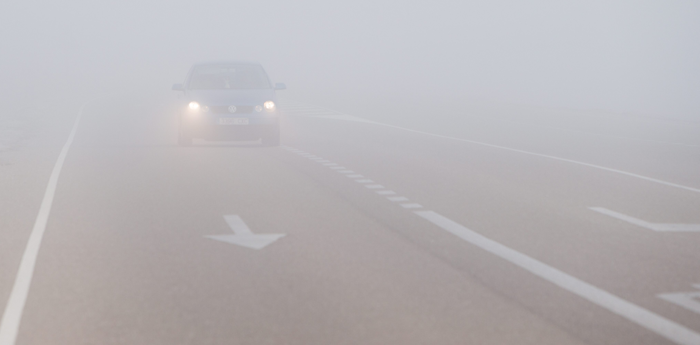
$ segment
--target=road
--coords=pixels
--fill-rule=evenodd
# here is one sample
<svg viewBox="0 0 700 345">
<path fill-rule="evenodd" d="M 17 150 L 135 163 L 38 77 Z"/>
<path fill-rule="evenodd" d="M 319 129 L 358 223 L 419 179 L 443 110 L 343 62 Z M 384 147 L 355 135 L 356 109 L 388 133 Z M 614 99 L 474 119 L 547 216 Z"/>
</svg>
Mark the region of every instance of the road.
<svg viewBox="0 0 700 345">
<path fill-rule="evenodd" d="M 268 149 L 253 143 L 214 143 L 199 141 L 192 147 L 175 146 L 177 126 L 172 102 L 160 97 L 105 97 L 86 104 L 62 167 L 18 329 L 16 344 L 675 344 L 698 344 L 700 337 L 700 297 L 700 239 L 700 158 L 699 123 L 615 118 L 622 126 L 648 128 L 648 137 L 602 130 L 594 126 L 570 128 L 544 118 L 465 117 L 449 125 L 428 119 L 370 118 L 288 100 L 283 103 L 283 146 Z M 4 188 L 0 276 L 0 304 L 5 309 L 53 167 L 80 107 L 65 106 L 57 119 L 1 166 Z M 257 249 L 216 239 L 250 239 L 263 234 L 279 234 Z M 646 223 L 673 223 L 688 231 L 656 231 Z"/>
</svg>

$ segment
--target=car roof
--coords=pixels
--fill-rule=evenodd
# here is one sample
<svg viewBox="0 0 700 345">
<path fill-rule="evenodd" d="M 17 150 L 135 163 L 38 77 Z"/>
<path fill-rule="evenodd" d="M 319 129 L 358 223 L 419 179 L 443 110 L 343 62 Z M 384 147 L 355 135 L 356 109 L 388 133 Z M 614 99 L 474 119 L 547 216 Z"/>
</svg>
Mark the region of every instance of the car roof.
<svg viewBox="0 0 700 345">
<path fill-rule="evenodd" d="M 217 60 L 215 61 L 211 61 L 199 62 L 192 65 L 194 66 L 213 65 L 232 64 L 236 64 L 241 65 L 239 64 L 256 65 L 260 65 L 260 63 L 254 61 L 236 60 Z"/>
</svg>

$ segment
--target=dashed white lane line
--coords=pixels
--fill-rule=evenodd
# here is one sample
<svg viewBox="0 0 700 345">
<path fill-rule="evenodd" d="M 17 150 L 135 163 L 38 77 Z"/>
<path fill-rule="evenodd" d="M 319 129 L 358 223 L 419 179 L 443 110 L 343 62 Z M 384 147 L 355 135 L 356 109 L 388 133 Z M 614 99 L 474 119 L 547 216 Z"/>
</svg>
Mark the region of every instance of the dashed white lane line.
<svg viewBox="0 0 700 345">
<path fill-rule="evenodd" d="M 405 197 L 401 196 L 393 196 L 391 197 L 387 197 L 388 200 L 395 202 L 404 201 L 408 201 L 409 199 Z"/>
<path fill-rule="evenodd" d="M 354 174 L 352 175 L 345 175 L 349 178 L 361 178 L 365 176 L 358 174 Z"/>
<path fill-rule="evenodd" d="M 344 174 L 351 174 L 355 172 L 351 170 L 350 170 L 340 170 L 337 172 Z"/>
<path fill-rule="evenodd" d="M 328 166 L 336 166 L 339 164 L 335 163 L 324 163 L 321 165 Z"/>
<path fill-rule="evenodd" d="M 329 169 L 339 170 L 342 169 L 346 169 L 345 167 L 341 166 L 334 166 Z"/>
<path fill-rule="evenodd" d="M 84 110 L 89 101 L 81 106 L 70 134 L 60 153 L 53 169 L 36 219 L 19 266 L 18 272 L 0 323 L 0 345 L 14 345 L 20 324 L 23 311 L 28 295 L 37 258 L 50 213 L 59 177 L 66 157 L 73 141 Z"/>
<path fill-rule="evenodd" d="M 371 183 L 375 181 L 368 179 L 358 179 L 360 180 L 356 180 L 356 182 L 361 183 Z"/>
<path fill-rule="evenodd" d="M 673 321 L 634 304 L 608 292 L 508 247 L 490 239 L 459 224 L 433 211 L 426 211 L 420 210 L 413 213 L 460 238 L 524 269 L 535 275 L 614 313 L 627 319 L 663 337 L 680 345 L 700 345 L 700 334 Z M 378 195 L 396 195 L 394 191 L 384 189 L 383 185 L 363 185 L 370 189 L 383 189 L 375 191 Z M 401 206 L 407 209 L 413 209 L 422 208 L 421 204 L 411 203 L 402 203 Z M 386 198 L 391 201 L 408 201 L 408 198 L 399 196 L 391 196 Z M 283 148 L 289 150 L 288 146 Z"/>
</svg>

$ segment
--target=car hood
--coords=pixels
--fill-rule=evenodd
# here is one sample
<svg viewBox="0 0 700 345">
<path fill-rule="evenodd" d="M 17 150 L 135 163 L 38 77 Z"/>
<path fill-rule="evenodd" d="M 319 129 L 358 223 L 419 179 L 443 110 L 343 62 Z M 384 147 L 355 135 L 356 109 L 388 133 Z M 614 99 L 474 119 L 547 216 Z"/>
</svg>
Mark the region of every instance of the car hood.
<svg viewBox="0 0 700 345">
<path fill-rule="evenodd" d="M 271 100 L 275 101 L 275 91 L 272 89 L 257 89 L 253 90 L 191 90 L 187 92 L 187 98 L 192 101 L 196 101 L 203 104 L 214 105 L 245 104 L 250 105 L 260 105 L 266 101 Z"/>
</svg>

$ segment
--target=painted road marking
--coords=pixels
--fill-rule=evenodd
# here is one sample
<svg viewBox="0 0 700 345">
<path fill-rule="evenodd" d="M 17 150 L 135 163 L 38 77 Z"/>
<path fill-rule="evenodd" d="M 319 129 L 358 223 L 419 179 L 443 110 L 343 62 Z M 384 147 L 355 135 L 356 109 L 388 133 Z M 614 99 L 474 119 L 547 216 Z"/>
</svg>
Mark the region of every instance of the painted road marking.
<svg viewBox="0 0 700 345">
<path fill-rule="evenodd" d="M 700 335 L 692 330 L 634 304 L 541 262 L 537 260 L 477 233 L 433 211 L 412 211 L 417 215 L 464 240 L 508 261 L 562 288 L 627 319 L 649 330 L 678 344 L 685 345 L 700 345 Z M 380 195 L 395 195 L 395 191 L 385 190 L 374 191 Z M 423 207 L 419 204 L 407 203 L 401 205 L 409 209 Z M 683 300 L 684 306 L 690 305 L 688 293 L 683 293 Z M 408 198 L 395 196 L 386 198 L 392 201 L 403 201 Z M 679 299 L 678 294 L 673 294 L 677 302 Z M 365 185 L 365 187 L 376 186 L 383 188 L 379 185 Z M 693 292 L 691 297 L 696 298 L 695 292 Z M 698 302 L 692 299 L 693 303 Z M 661 294 L 665 296 L 670 294 Z"/>
<path fill-rule="evenodd" d="M 339 166 L 334 166 L 329 169 L 332 169 L 336 170 L 341 169 L 346 169 L 345 167 Z"/>
<path fill-rule="evenodd" d="M 662 223 L 652 223 L 613 211 L 600 207 L 590 207 L 591 210 L 607 215 L 632 224 L 658 232 L 700 232 L 700 224 L 684 224 Z"/>
<path fill-rule="evenodd" d="M 28 240 L 13 286 L 0 323 L 0 345 L 14 345 L 20 324 L 23 311 L 31 284 L 36 261 L 52 206 L 59 177 L 66 157 L 73 141 L 84 110 L 89 102 L 85 102 L 79 111 L 69 136 L 60 153 L 49 178 L 49 181 L 42 200 L 38 214 Z"/>
<path fill-rule="evenodd" d="M 353 116 L 342 114 L 338 113 L 340 114 L 326 115 L 319 115 L 314 117 L 333 119 L 338 120 L 348 121 L 359 122 L 374 124 L 382 124 L 377 122 Z"/>
<path fill-rule="evenodd" d="M 360 178 L 364 177 L 363 175 L 355 174 L 353 175 L 347 175 L 348 178 Z"/>
<path fill-rule="evenodd" d="M 640 141 L 645 142 L 655 143 L 667 145 L 679 145 L 691 147 L 700 147 L 700 145 L 687 144 L 678 142 L 669 142 L 653 140 L 638 138 L 623 136 L 605 134 L 579 130 L 570 129 L 562 127 L 526 123 L 522 122 L 503 119 L 493 119 L 496 121 L 511 123 L 513 124 L 552 129 L 571 132 L 586 134 L 598 137 L 605 137 L 621 139 Z"/>
<path fill-rule="evenodd" d="M 414 211 L 414 213 L 443 229 L 472 244 L 477 246 L 516 265 L 548 281 L 593 303 L 642 326 L 678 344 L 687 345 L 700 345 L 700 335 L 694 331 L 592 285 L 526 255 L 490 239 L 463 226 L 433 211 Z"/>
<path fill-rule="evenodd" d="M 321 165 L 328 166 L 336 166 L 339 164 L 335 163 L 324 163 Z"/>
<path fill-rule="evenodd" d="M 408 201 L 409 199 L 405 197 L 401 196 L 390 196 L 392 197 L 387 197 L 387 199 L 394 202 L 403 201 Z"/>
<path fill-rule="evenodd" d="M 317 109 L 319 108 L 315 108 L 309 107 L 311 108 L 299 108 L 290 110 L 286 110 L 285 112 L 290 113 L 295 113 L 314 114 L 339 114 L 337 113 L 332 111 L 322 110 Z"/>
<path fill-rule="evenodd" d="M 371 189 L 380 189 L 384 188 L 384 186 L 377 184 L 373 184 L 375 185 L 365 185 L 366 188 Z"/>
<path fill-rule="evenodd" d="M 254 234 L 243 220 L 237 215 L 225 215 L 224 218 L 229 227 L 233 230 L 234 234 L 214 235 L 206 235 L 204 237 L 228 243 L 239 245 L 245 247 L 259 250 L 274 242 L 278 239 L 285 236 L 285 234 Z"/>
<path fill-rule="evenodd" d="M 360 180 L 356 180 L 356 182 L 361 183 L 371 183 L 375 181 L 368 179 L 358 179 Z"/>
<path fill-rule="evenodd" d="M 656 295 L 660 298 L 680 306 L 696 313 L 700 314 L 700 291 L 695 291 L 691 292 L 667 293 Z M 694 284 L 693 287 L 700 290 L 700 284 Z"/>
<path fill-rule="evenodd" d="M 355 172 L 351 170 L 350 170 L 340 170 L 337 172 L 344 174 L 351 174 Z"/>
<path fill-rule="evenodd" d="M 443 135 L 406 128 L 368 120 L 350 115 L 342 114 L 343 115 L 319 116 L 315 117 L 322 118 L 351 121 L 368 123 L 420 134 L 459 141 L 514 152 L 575 164 L 606 171 L 628 176 L 633 177 L 651 182 L 698 193 L 700 193 L 700 188 L 695 188 L 657 179 L 625 171 L 583 162 L 550 155 L 527 151 L 513 148 L 466 139 Z"/>
</svg>

